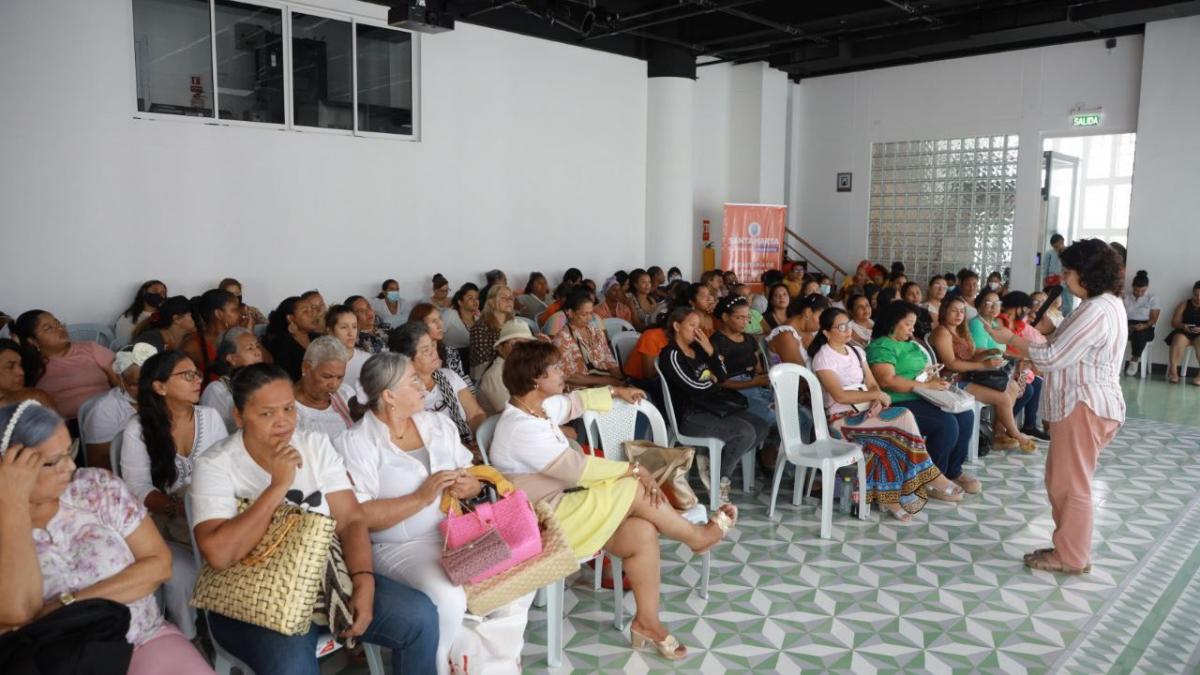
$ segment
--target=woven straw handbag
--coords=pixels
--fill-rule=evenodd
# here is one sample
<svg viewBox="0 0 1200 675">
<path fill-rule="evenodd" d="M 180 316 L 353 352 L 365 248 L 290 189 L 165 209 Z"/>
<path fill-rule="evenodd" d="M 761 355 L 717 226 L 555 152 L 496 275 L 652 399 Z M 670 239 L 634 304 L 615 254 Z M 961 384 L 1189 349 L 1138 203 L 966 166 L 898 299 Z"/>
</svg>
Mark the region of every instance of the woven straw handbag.
<svg viewBox="0 0 1200 675">
<path fill-rule="evenodd" d="M 313 619 L 314 606 L 321 591 L 335 528 L 335 519 L 285 503 L 277 508 L 263 538 L 248 555 L 227 569 L 217 570 L 205 563 L 199 575 L 190 605 L 205 610 L 291 636 L 301 635 L 309 632 Z M 239 505 L 239 512 L 244 511 L 249 502 L 244 500 Z"/>
<path fill-rule="evenodd" d="M 542 539 L 542 553 L 477 584 L 465 584 L 468 612 L 478 616 L 484 616 L 501 607 L 536 590 L 570 575 L 579 569 L 579 563 L 550 507 L 544 504 L 538 504 L 534 507 L 537 515 Z"/>
</svg>

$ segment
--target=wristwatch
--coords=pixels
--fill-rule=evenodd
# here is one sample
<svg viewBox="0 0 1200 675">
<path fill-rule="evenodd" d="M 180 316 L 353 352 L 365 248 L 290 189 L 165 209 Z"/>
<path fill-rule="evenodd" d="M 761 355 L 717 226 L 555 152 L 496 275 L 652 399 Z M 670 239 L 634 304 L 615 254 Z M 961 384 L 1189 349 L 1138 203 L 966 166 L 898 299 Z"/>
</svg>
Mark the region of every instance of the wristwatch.
<svg viewBox="0 0 1200 675">
<path fill-rule="evenodd" d="M 59 594 L 59 598 L 60 604 L 64 607 L 68 606 L 74 603 L 76 599 L 72 592 L 67 591 Z"/>
</svg>

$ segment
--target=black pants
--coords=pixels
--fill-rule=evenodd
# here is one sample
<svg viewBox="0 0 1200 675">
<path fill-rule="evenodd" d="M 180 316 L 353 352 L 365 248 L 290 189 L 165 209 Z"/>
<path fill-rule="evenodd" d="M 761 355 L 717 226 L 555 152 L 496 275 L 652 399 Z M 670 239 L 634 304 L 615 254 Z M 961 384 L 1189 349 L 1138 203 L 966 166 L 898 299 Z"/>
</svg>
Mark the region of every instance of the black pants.
<svg viewBox="0 0 1200 675">
<path fill-rule="evenodd" d="M 1144 330 L 1135 330 L 1134 325 L 1147 322 L 1129 320 L 1128 324 L 1129 328 L 1129 338 L 1131 345 L 1131 350 L 1132 360 L 1136 361 L 1140 359 L 1145 349 L 1146 345 L 1154 339 L 1155 335 L 1154 327 L 1152 325 Z"/>
</svg>

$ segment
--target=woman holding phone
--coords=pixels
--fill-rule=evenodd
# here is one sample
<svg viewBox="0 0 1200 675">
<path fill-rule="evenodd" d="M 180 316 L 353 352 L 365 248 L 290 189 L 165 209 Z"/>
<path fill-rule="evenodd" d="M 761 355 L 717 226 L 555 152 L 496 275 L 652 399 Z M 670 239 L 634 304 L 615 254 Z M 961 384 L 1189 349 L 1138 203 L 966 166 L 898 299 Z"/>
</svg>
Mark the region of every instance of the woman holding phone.
<svg viewBox="0 0 1200 675">
<path fill-rule="evenodd" d="M 1193 285 L 1191 297 L 1181 303 L 1175 308 L 1172 318 L 1173 332 L 1165 339 L 1170 348 L 1170 361 L 1167 375 L 1170 382 L 1177 383 L 1186 373 L 1179 374 L 1179 368 L 1188 347 L 1193 347 L 1200 363 L 1200 280 Z M 1193 385 L 1200 386 L 1200 375 L 1190 381 Z"/>
<path fill-rule="evenodd" d="M 1072 294 L 1085 299 L 1042 344 L 1034 344 L 1004 327 L 985 322 L 984 328 L 992 336 L 1032 362 L 1046 377 L 1040 415 L 1050 422 L 1050 441 L 1045 474 L 1046 487 L 1056 527 L 1051 548 L 1039 549 L 1024 556 L 1025 564 L 1031 568 L 1074 575 L 1090 571 L 1092 526 L 1094 513 L 1091 483 L 1101 450 L 1112 440 L 1125 418 L 1125 404 L 1120 383 L 1120 374 L 1128 328 L 1127 317 L 1121 295 L 1123 264 L 1117 252 L 1099 238 L 1075 242 L 1061 251 L 1064 284 Z"/>
</svg>

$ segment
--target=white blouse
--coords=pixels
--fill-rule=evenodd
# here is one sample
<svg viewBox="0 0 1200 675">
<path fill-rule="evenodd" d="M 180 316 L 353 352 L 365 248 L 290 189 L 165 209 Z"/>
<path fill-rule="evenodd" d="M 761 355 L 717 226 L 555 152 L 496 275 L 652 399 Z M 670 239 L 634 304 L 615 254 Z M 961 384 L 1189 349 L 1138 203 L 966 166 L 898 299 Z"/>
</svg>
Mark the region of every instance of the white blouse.
<svg viewBox="0 0 1200 675">
<path fill-rule="evenodd" d="M 506 405 L 497 423 L 489 452 L 490 463 L 502 473 L 521 474 L 538 473 L 571 446 L 559 426 L 579 417 L 583 411 L 582 403 L 578 394 L 552 396 L 544 401 L 543 408 L 549 419 L 534 416 L 510 403 Z"/>
<path fill-rule="evenodd" d="M 351 393 L 352 397 L 357 390 L 357 386 L 360 379 L 362 367 L 371 356 L 371 354 L 361 349 L 355 348 L 352 355 L 346 366 L 343 384 Z"/>
<path fill-rule="evenodd" d="M 444 416 L 420 411 L 412 417 L 429 456 L 429 466 L 415 456 L 417 452 L 407 452 L 398 448 L 392 443 L 389 428 L 369 410 L 360 421 L 334 441 L 334 447 L 340 454 L 354 483 L 356 496 L 360 502 L 406 496 L 415 493 L 433 472 L 471 467 L 473 454 L 461 444 L 454 424 Z M 420 511 L 387 529 L 369 533 L 373 543 L 400 543 L 420 538 L 440 539 L 438 526 L 445 516 L 440 509 L 440 495 Z"/>
<path fill-rule="evenodd" d="M 349 399 L 355 394 L 343 384 L 331 397 L 331 404 L 324 409 L 318 409 L 305 406 L 297 400 L 296 404 L 298 415 L 298 428 L 306 430 L 324 433 L 332 439 L 347 431 L 353 423 L 348 404 Z"/>
<path fill-rule="evenodd" d="M 470 343 L 469 329 L 467 328 L 457 310 L 450 308 L 442 311 L 442 316 L 445 332 L 443 340 L 443 344 L 448 348 L 461 349 L 468 347 Z"/>
<path fill-rule="evenodd" d="M 224 423 L 228 433 L 232 434 L 238 429 L 234 417 L 234 403 L 231 391 L 224 380 L 216 380 L 205 387 L 200 399 L 200 404 L 213 409 L 217 411 Z"/>
<path fill-rule="evenodd" d="M 385 299 L 381 298 L 373 298 L 369 302 L 376 315 L 377 319 L 387 324 L 391 328 L 396 328 L 405 323 L 409 312 L 409 308 L 403 298 L 397 301 L 397 310 L 394 314 L 389 310 Z"/>
<path fill-rule="evenodd" d="M 143 438 L 140 417 L 134 416 L 125 427 L 122 441 L 120 462 L 121 476 L 139 502 L 143 503 L 149 493 L 156 490 L 151 477 L 151 464 L 146 445 Z M 190 485 L 195 460 L 209 448 L 229 436 L 218 412 L 210 408 L 198 405 L 194 407 L 195 436 L 190 453 L 185 457 L 177 453 L 175 457 L 176 480 L 168 492 L 174 494 Z"/>
<path fill-rule="evenodd" d="M 135 403 L 123 387 L 114 387 L 97 398 L 96 403 L 92 405 L 86 417 L 80 417 L 81 435 L 85 443 L 90 444 L 110 443 L 123 429 L 130 419 L 136 415 Z"/>
</svg>

